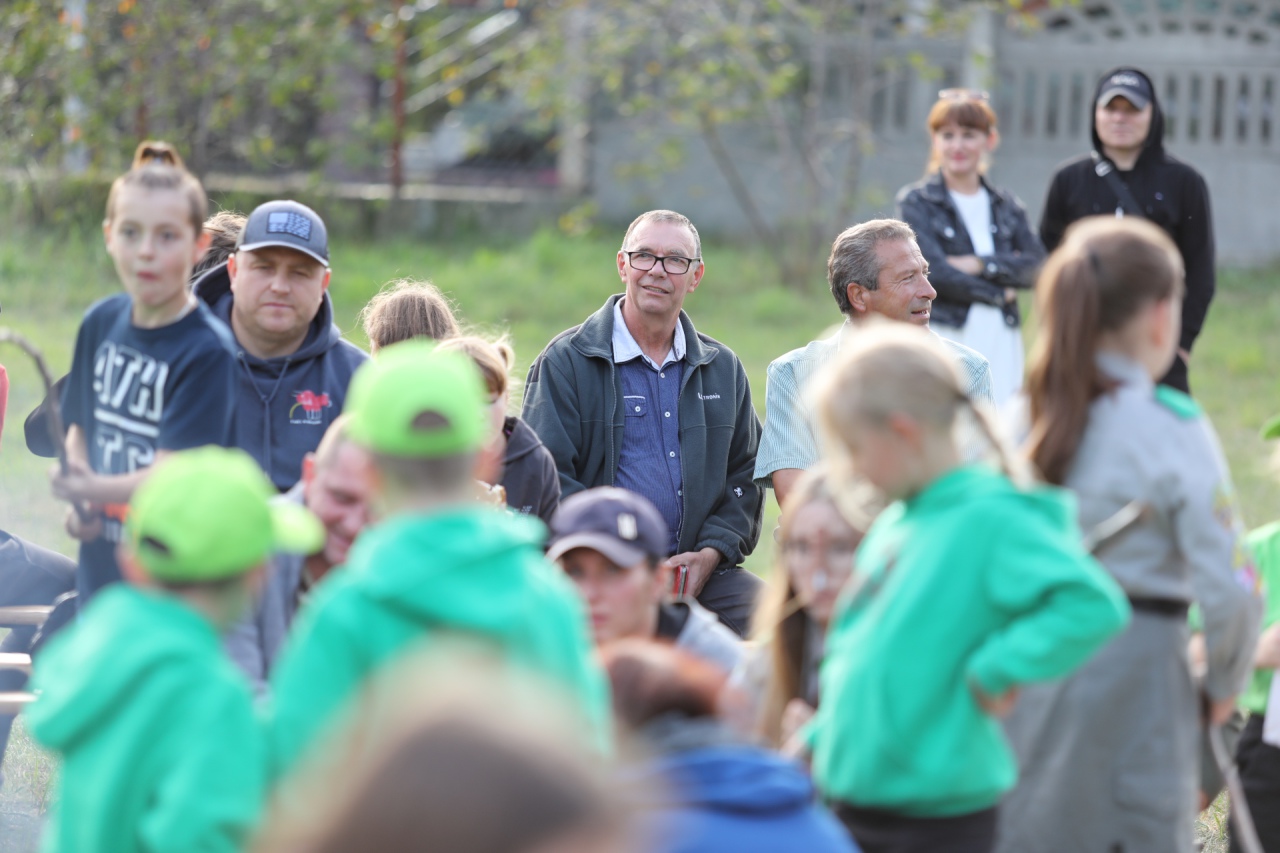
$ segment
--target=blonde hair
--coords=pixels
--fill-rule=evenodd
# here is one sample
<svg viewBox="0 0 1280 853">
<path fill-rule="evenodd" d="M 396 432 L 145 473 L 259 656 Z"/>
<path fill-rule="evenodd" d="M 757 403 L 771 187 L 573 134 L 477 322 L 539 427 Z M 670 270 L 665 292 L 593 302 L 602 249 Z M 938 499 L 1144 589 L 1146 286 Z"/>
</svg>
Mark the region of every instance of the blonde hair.
<svg viewBox="0 0 1280 853">
<path fill-rule="evenodd" d="M 754 722 L 755 732 L 776 748 L 782 746 L 781 721 L 787 705 L 794 698 L 804 698 L 803 670 L 809 651 L 807 647 L 812 634 L 811 619 L 798 600 L 790 572 L 782 559 L 782 549 L 787 541 L 795 518 L 805 507 L 820 503 L 830 504 L 859 536 L 864 535 L 879 506 L 866 506 L 852 516 L 843 509 L 829 470 L 825 466 L 805 471 L 797 480 L 782 510 L 774 568 L 771 574 L 755 620 L 753 639 L 762 648 L 768 650 L 768 671 L 758 717 Z"/>
<path fill-rule="evenodd" d="M 442 340 L 458 335 L 460 330 L 450 302 L 438 288 L 429 282 L 406 278 L 388 282 L 359 313 L 358 318 L 373 351 L 404 340 L 419 338 Z"/>
<path fill-rule="evenodd" d="M 159 141 L 144 141 L 136 148 L 130 170 L 113 181 L 109 192 L 104 219 L 107 224 L 112 222 L 118 197 L 126 186 L 139 186 L 150 191 L 163 190 L 173 190 L 181 192 L 186 198 L 189 208 L 189 221 L 196 236 L 200 237 L 208 205 L 206 193 L 198 179 L 187 170 L 181 158 L 171 144 Z"/>
<path fill-rule="evenodd" d="M 929 332 L 904 324 L 885 322 L 866 326 L 844 343 L 836 360 L 819 376 L 811 392 L 821 429 L 836 452 L 831 461 L 837 484 L 859 484 L 859 479 L 845 450 L 853 443 L 856 431 L 868 424 L 882 424 L 896 414 L 903 414 L 937 433 L 947 434 L 954 443 L 954 432 L 960 414 L 967 413 L 998 457 L 1001 470 L 1018 485 L 1027 483 L 1025 468 L 1011 450 L 985 408 L 977 404 L 965 393 L 955 360 Z"/>
<path fill-rule="evenodd" d="M 456 351 L 470 357 L 482 372 L 489 395 L 500 396 L 508 392 L 513 384 L 510 374 L 515 362 L 515 353 L 506 335 L 492 342 L 477 335 L 462 335 L 446 339 L 438 345 L 441 351 Z"/>
</svg>

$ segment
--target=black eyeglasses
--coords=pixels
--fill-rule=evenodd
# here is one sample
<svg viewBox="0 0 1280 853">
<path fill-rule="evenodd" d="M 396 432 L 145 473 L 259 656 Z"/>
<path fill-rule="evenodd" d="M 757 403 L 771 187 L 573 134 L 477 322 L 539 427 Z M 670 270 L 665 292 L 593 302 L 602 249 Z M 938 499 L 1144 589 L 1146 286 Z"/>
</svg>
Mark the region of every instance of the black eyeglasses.
<svg viewBox="0 0 1280 853">
<path fill-rule="evenodd" d="M 686 273 L 694 262 L 700 261 L 702 258 L 692 258 L 677 256 L 660 257 L 651 253 L 635 251 L 637 252 L 624 252 L 628 257 L 628 261 L 631 267 L 639 271 L 649 271 L 660 261 L 665 272 L 674 275 Z"/>
</svg>

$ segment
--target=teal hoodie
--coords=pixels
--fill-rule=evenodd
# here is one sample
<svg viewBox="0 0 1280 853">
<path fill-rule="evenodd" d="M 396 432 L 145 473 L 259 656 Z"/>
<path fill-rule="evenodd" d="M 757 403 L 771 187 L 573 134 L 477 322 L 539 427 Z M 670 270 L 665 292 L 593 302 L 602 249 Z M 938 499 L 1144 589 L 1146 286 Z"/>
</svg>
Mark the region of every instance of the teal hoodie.
<svg viewBox="0 0 1280 853">
<path fill-rule="evenodd" d="M 1061 677 L 1075 669 L 1128 623 L 1128 601 L 1103 568 L 1082 550 L 1073 496 L 1053 487 L 1020 490 L 1002 475 L 978 465 L 949 471 L 912 498 L 890 505 L 871 527 L 856 556 L 856 574 L 838 603 L 821 672 L 821 703 L 809 732 L 815 779 L 826 798 L 925 818 L 958 815 L 991 808 L 1016 780 L 1016 762 L 997 721 L 979 708 L 969 685 L 995 696 L 1022 684 Z"/>
<path fill-rule="evenodd" d="M 62 757 L 62 769 L 42 850 L 82 853 L 132 853 L 139 850 L 186 853 L 240 850 L 259 813 L 264 795 L 265 747 L 248 686 L 224 654 L 213 624 L 173 596 L 117 584 L 100 593 L 71 627 L 54 639 L 37 660 L 32 685 L 40 697 L 23 713 L 33 738 Z"/>
<path fill-rule="evenodd" d="M 272 768 L 277 775 L 287 772 L 317 737 L 340 721 L 340 712 L 369 676 L 407 651 L 423 650 L 446 635 L 484 640 L 503 658 L 550 676 L 578 699 L 602 746 L 608 737 L 609 703 L 606 683 L 594 659 L 585 616 L 575 589 L 542 555 L 545 527 L 538 521 L 477 505 L 434 513 L 399 515 L 363 532 L 351 550 L 345 568 L 327 580 L 303 608 L 271 678 L 274 714 L 270 731 Z"/>
</svg>

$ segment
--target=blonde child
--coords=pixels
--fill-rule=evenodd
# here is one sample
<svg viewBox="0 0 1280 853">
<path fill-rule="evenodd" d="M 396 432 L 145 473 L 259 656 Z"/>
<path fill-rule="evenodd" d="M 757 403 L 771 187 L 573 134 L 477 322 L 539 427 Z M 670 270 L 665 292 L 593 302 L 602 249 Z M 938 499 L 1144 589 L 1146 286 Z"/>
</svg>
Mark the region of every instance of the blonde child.
<svg viewBox="0 0 1280 853">
<path fill-rule="evenodd" d="M 1028 691 L 1008 727 L 1023 768 L 1023 779 L 1002 810 L 1001 849 L 1019 853 L 1038 851 L 1122 850 L 1126 853 L 1191 853 L 1197 807 L 1199 735 L 1203 710 L 1213 725 L 1228 719 L 1250 672 L 1260 611 L 1255 575 L 1243 548 L 1232 486 L 1211 425 L 1190 397 L 1154 382 L 1168 371 L 1178 348 L 1183 288 L 1183 261 L 1173 241 L 1157 226 L 1136 218 L 1097 217 L 1077 223 L 1048 261 L 1039 281 L 1037 314 L 1042 326 L 1032 353 L 1028 379 L 1031 426 L 1028 454 L 1046 480 L 1076 492 L 1083 529 L 1094 527 L 1135 501 L 1146 509 L 1142 521 L 1098 556 L 1133 605 L 1132 624 L 1070 679 Z M 1195 685 L 1188 661 L 1188 607 L 1199 603 L 1207 649 L 1207 666 L 1202 685 Z"/>
<path fill-rule="evenodd" d="M 954 433 L 958 415 L 973 415 L 996 447 L 1002 447 L 985 417 L 964 394 L 953 361 L 925 331 L 903 327 L 867 329 L 847 346 L 816 388 L 818 415 L 842 468 L 858 473 L 892 501 L 872 525 L 857 552 L 854 575 L 836 607 L 820 678 L 822 701 L 805 735 L 812 748 L 815 781 L 860 846 L 869 853 L 988 852 L 994 844 L 997 802 L 1016 780 L 1017 766 L 996 718 L 1011 708 L 1021 685 L 1068 674 L 1125 625 L 1127 606 L 1115 585 L 1081 547 L 1070 496 L 1058 489 L 1022 487 L 1011 478 L 1013 467 L 1003 450 L 1004 471 L 962 463 Z"/>
<path fill-rule="evenodd" d="M 51 475 L 54 495 L 79 506 L 68 514 L 68 532 L 81 541 L 77 583 L 82 607 L 94 592 L 121 578 L 114 551 L 119 540 L 125 506 L 152 464 L 170 452 L 210 444 L 230 444 L 236 367 L 230 333 L 186 289 L 193 267 L 209 245 L 210 237 L 202 229 L 208 203 L 203 188 L 168 144 L 144 141 L 137 150 L 133 167 L 111 185 L 103 226 L 104 238 L 124 292 L 101 300 L 87 311 L 77 336 L 71 371 L 62 396 L 63 417 L 67 427 L 67 471 Z"/>
</svg>

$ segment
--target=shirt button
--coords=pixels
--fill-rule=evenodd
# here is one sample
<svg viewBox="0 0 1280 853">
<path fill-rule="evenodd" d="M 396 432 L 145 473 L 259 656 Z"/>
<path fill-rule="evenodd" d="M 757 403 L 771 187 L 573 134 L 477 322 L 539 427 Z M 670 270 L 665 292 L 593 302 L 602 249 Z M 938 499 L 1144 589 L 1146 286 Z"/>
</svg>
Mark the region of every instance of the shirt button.
<svg viewBox="0 0 1280 853">
<path fill-rule="evenodd" d="M 670 457 L 674 458 L 675 454 L 675 452 L 674 451 L 670 451 L 669 454 Z"/>
<path fill-rule="evenodd" d="M 635 412 L 639 412 L 641 411 L 641 407 L 637 406 L 634 408 Z"/>
<path fill-rule="evenodd" d="M 669 418 L 670 416 L 670 412 L 668 411 L 666 412 L 664 412 L 664 416 Z"/>
<path fill-rule="evenodd" d="M 678 490 L 677 493 L 678 496 L 682 496 L 683 494 L 682 488 L 681 490 Z"/>
<path fill-rule="evenodd" d="M 665 374 L 664 372 L 660 372 L 660 378 L 665 378 Z"/>
</svg>

